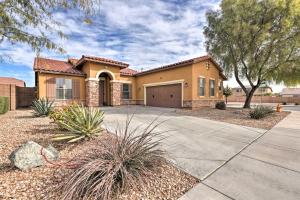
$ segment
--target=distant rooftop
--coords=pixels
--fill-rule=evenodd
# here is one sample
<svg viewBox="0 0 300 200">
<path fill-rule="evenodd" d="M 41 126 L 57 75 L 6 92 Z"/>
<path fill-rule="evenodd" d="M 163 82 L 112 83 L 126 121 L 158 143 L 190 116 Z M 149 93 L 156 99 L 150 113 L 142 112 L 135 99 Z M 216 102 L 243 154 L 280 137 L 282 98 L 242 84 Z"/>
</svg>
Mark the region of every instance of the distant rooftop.
<svg viewBox="0 0 300 200">
<path fill-rule="evenodd" d="M 22 80 L 17 79 L 12 77 L 0 77 L 0 84 L 10 84 L 15 85 L 21 87 L 25 87 L 26 85 L 24 81 Z"/>
<path fill-rule="evenodd" d="M 300 88 L 283 88 L 281 92 L 279 93 L 282 95 L 300 95 Z"/>
</svg>

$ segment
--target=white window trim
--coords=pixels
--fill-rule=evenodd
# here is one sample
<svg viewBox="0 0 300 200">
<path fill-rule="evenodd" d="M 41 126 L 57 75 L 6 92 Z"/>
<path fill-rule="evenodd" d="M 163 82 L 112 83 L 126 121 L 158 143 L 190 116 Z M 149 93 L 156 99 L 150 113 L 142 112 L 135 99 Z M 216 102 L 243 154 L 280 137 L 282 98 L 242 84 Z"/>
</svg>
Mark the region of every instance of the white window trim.
<svg viewBox="0 0 300 200">
<path fill-rule="evenodd" d="M 55 100 L 62 101 L 66 101 L 73 100 L 73 82 L 72 84 L 73 79 L 69 78 L 55 78 Z M 71 87 L 72 95 L 71 93 L 72 97 L 70 99 L 66 99 L 66 98 L 61 99 L 57 98 L 56 94 L 57 90 L 57 89 L 68 90 L 66 89 L 65 88 L 65 80 L 71 80 L 71 84 L 72 88 Z M 64 87 L 62 88 L 57 88 L 57 82 L 56 84 L 57 79 L 63 79 L 64 81 Z"/>
<path fill-rule="evenodd" d="M 169 81 L 163 82 L 159 82 L 153 83 L 143 84 L 144 88 L 144 105 L 147 105 L 146 98 L 146 91 L 147 87 L 156 86 L 168 85 L 177 84 L 181 84 L 181 107 L 183 107 L 183 103 L 184 91 L 184 79 L 180 79 L 180 80 Z"/>
</svg>

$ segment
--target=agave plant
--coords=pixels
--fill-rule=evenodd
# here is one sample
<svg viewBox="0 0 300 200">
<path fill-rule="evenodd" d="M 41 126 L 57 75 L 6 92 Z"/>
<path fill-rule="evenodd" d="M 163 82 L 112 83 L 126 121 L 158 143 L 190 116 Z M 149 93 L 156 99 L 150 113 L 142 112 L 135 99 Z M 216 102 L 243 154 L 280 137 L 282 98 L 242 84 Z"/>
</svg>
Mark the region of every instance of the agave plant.
<svg viewBox="0 0 300 200">
<path fill-rule="evenodd" d="M 35 116 L 39 116 L 37 117 L 44 116 L 48 116 L 50 113 L 52 109 L 52 104 L 53 106 L 54 101 L 51 101 L 47 98 L 40 98 L 42 99 L 34 100 L 32 103 Z"/>
<path fill-rule="evenodd" d="M 82 105 L 73 105 L 73 106 L 69 108 L 69 113 L 63 112 L 62 113 L 62 119 L 57 121 L 58 125 L 63 128 L 69 131 L 68 133 L 62 134 L 58 134 L 53 140 L 57 141 L 61 141 L 64 140 L 70 142 L 76 142 L 83 139 L 88 138 L 99 135 L 102 131 L 101 125 L 103 122 L 103 114 L 105 113 L 96 108 L 91 108 L 85 107 Z"/>
</svg>

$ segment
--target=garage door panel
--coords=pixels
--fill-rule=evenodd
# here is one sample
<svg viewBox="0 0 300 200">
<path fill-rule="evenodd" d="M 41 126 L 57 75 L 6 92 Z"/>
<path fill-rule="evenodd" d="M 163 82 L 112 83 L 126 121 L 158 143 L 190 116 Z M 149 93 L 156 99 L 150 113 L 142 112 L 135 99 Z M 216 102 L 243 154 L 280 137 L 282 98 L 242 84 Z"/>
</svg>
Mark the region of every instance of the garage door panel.
<svg viewBox="0 0 300 200">
<path fill-rule="evenodd" d="M 166 85 L 158 86 L 147 87 L 146 90 L 146 103 L 148 106 L 167 107 L 181 107 L 182 97 L 182 93 L 181 84 L 174 84 L 170 85 Z"/>
</svg>

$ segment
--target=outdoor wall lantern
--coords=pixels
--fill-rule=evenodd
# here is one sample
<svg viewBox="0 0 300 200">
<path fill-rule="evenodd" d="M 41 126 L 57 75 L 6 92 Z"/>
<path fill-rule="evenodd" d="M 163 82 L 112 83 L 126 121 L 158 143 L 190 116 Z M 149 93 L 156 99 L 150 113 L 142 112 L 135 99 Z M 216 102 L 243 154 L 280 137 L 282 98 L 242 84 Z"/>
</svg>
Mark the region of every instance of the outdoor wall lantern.
<svg viewBox="0 0 300 200">
<path fill-rule="evenodd" d="M 184 84 L 184 87 L 188 87 L 188 83 L 186 81 Z"/>
<path fill-rule="evenodd" d="M 210 66 L 209 62 L 206 62 L 206 69 L 209 70 L 209 64 Z"/>
</svg>

